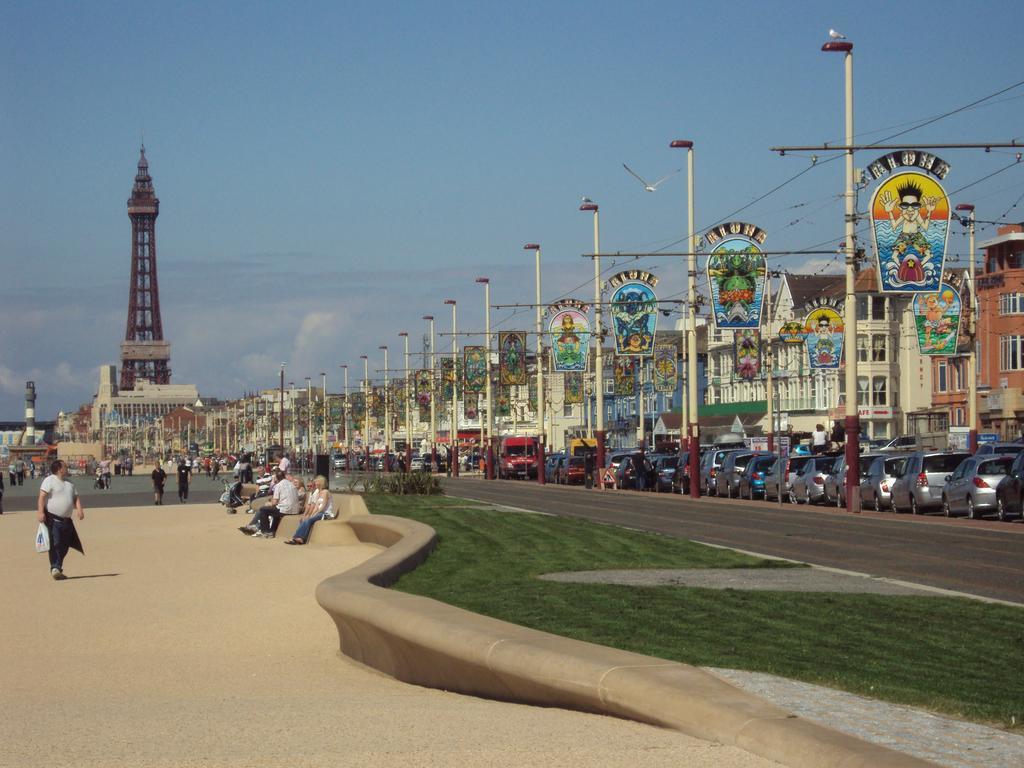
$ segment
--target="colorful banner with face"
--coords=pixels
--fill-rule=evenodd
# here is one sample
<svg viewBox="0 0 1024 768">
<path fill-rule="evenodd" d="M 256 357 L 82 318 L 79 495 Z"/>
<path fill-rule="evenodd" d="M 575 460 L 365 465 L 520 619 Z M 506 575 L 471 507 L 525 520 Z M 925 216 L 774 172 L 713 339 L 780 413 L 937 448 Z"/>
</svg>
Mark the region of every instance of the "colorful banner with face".
<svg viewBox="0 0 1024 768">
<path fill-rule="evenodd" d="M 468 393 L 464 395 L 464 416 L 466 420 L 471 421 L 477 420 L 479 416 L 479 397 L 478 393 Z"/>
<path fill-rule="evenodd" d="M 456 377 L 455 366 L 455 362 L 451 357 L 446 357 L 441 359 L 441 365 L 442 399 L 446 402 L 450 401 L 453 397 L 454 387 Z"/>
<path fill-rule="evenodd" d="M 500 371 L 500 385 L 505 386 L 520 386 L 526 383 L 526 336 L 524 332 L 500 332 L 498 336 L 498 347 Z"/>
<path fill-rule="evenodd" d="M 656 344 L 654 349 L 653 382 L 655 391 L 667 393 L 674 392 L 678 383 L 677 349 L 674 344 Z"/>
<path fill-rule="evenodd" d="M 806 316 L 804 326 L 805 340 L 808 356 L 810 369 L 838 369 L 842 358 L 844 326 L 840 308 L 834 305 L 820 305 L 811 307 Z"/>
<path fill-rule="evenodd" d="M 939 293 L 919 294 L 913 297 L 912 308 L 915 320 L 920 352 L 924 355 L 951 355 L 956 353 L 962 309 L 962 304 L 959 294 L 950 284 L 943 282 Z"/>
<path fill-rule="evenodd" d="M 486 351 L 484 346 L 466 346 L 463 351 L 464 357 L 463 371 L 465 375 L 464 386 L 464 391 L 468 393 L 480 393 L 486 391 L 487 371 Z"/>
<path fill-rule="evenodd" d="M 635 395 L 635 384 L 637 365 L 637 360 L 629 357 L 620 357 L 616 356 L 614 363 L 614 387 L 615 395 L 620 396 L 631 396 Z"/>
<path fill-rule="evenodd" d="M 869 206 L 873 237 L 878 260 L 879 291 L 883 293 L 935 293 L 939 291 L 943 271 L 949 228 L 949 202 L 945 191 L 937 178 L 933 178 L 920 168 L 939 174 L 934 156 L 908 150 L 886 156 L 887 165 L 877 161 L 872 167 L 872 173 L 879 177 L 874 168 L 881 165 L 882 170 L 917 164 L 917 168 L 894 172 L 876 188 Z M 948 165 L 941 163 L 941 179 L 948 171 Z M 921 157 L 931 158 L 930 165 L 921 166 Z"/>
<path fill-rule="evenodd" d="M 495 416 L 497 417 L 506 418 L 511 416 L 511 394 L 510 387 L 503 386 L 499 386 L 496 393 Z"/>
<path fill-rule="evenodd" d="M 584 401 L 584 382 L 583 378 L 584 374 L 580 372 L 568 372 L 564 374 L 564 403 L 568 405 L 582 404 Z"/>
<path fill-rule="evenodd" d="M 581 307 L 560 307 L 556 305 L 551 308 L 552 316 L 549 325 L 553 368 L 554 372 L 585 371 L 587 366 L 587 358 L 591 336 L 589 319 Z"/>
<path fill-rule="evenodd" d="M 712 249 L 707 262 L 707 272 L 714 320 L 717 328 L 759 328 L 761 321 L 761 316 L 767 277 L 767 260 L 759 246 L 766 238 L 766 234 L 756 226 L 740 222 L 732 222 L 714 228 L 705 233 L 704 240 Z"/>
<path fill-rule="evenodd" d="M 608 285 L 612 290 L 610 304 L 616 347 L 616 354 L 622 356 L 650 356 L 653 352 L 654 341 L 657 321 L 657 298 L 653 289 L 658 279 L 646 272 L 636 271 L 621 272 L 609 280 Z"/>
<path fill-rule="evenodd" d="M 742 379 L 750 381 L 754 379 L 759 375 L 761 366 L 761 356 L 760 333 L 759 329 L 735 329 L 734 334 L 735 368 L 737 375 Z"/>
</svg>

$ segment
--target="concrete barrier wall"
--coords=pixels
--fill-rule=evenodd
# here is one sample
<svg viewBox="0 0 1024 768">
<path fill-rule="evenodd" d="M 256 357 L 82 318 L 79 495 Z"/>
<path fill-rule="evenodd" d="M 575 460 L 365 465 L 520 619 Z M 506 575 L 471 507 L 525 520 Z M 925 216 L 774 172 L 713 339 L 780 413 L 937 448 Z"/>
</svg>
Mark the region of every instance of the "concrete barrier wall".
<svg viewBox="0 0 1024 768">
<path fill-rule="evenodd" d="M 703 739 L 739 747 L 794 768 L 917 768 L 934 764 L 874 745 L 801 719 L 694 667 L 552 635 L 465 611 L 431 599 L 384 589 L 425 560 L 438 542 L 436 533 L 426 525 L 398 517 L 356 515 L 346 520 L 360 541 L 382 545 L 388 548 L 356 568 L 322 581 L 315 596 L 337 625 L 342 654 L 405 682 L 494 699 L 601 713 L 672 728 Z M 365 509 L 361 499 L 353 495 L 351 505 Z"/>
</svg>

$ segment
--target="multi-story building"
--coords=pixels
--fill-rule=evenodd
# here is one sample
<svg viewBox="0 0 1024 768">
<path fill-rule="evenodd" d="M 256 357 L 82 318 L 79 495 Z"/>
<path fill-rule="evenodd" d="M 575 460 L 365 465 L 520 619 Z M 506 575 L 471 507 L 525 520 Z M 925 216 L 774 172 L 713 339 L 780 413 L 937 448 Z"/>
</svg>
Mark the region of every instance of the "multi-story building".
<svg viewBox="0 0 1024 768">
<path fill-rule="evenodd" d="M 1024 423 L 1024 223 L 999 227 L 996 238 L 978 244 L 984 252 L 981 271 L 977 278 L 977 292 L 979 303 L 979 318 L 977 335 L 979 403 L 979 433 L 994 433 L 1001 439 L 1012 439 L 1021 436 Z"/>
</svg>

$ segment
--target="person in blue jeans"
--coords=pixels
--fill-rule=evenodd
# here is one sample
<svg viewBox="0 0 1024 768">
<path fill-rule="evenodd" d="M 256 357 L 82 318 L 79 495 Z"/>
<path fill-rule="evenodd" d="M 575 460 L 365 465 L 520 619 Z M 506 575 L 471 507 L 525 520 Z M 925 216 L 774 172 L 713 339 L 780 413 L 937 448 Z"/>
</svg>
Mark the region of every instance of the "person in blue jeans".
<svg viewBox="0 0 1024 768">
<path fill-rule="evenodd" d="M 303 545 L 308 542 L 310 532 L 315 523 L 323 519 L 334 519 L 333 501 L 332 496 L 327 487 L 327 479 L 322 474 L 314 479 L 315 488 L 311 493 L 295 534 L 292 538 L 283 543 L 293 545 Z"/>
<path fill-rule="evenodd" d="M 72 518 L 73 513 L 80 521 L 85 519 L 81 500 L 72 484 L 65 479 L 67 475 L 67 466 L 62 460 L 56 460 L 51 465 L 51 473 L 41 483 L 37 504 L 37 520 L 47 526 L 50 539 L 49 560 L 51 575 L 54 580 L 62 580 L 66 578 L 63 572 L 63 560 L 71 547 L 85 554 Z"/>
</svg>

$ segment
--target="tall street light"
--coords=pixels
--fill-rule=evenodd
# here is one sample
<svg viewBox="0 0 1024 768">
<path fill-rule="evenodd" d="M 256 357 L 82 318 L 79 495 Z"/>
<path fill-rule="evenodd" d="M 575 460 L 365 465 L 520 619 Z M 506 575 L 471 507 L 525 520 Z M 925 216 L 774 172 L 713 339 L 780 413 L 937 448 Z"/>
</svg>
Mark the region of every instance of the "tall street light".
<svg viewBox="0 0 1024 768">
<path fill-rule="evenodd" d="M 535 252 L 535 272 L 536 296 L 535 300 L 536 322 L 537 413 L 537 435 L 538 439 L 537 458 L 537 482 L 541 485 L 545 484 L 544 464 L 545 460 L 545 409 L 543 367 L 543 338 L 541 296 L 541 249 L 539 244 L 533 243 L 528 243 L 523 246 L 524 250 Z"/>
<path fill-rule="evenodd" d="M 388 346 L 382 345 L 377 348 L 383 351 L 384 369 L 384 387 L 383 391 L 384 407 L 384 456 L 383 463 L 384 471 L 390 472 L 391 430 L 390 407 L 390 393 L 388 363 Z"/>
<path fill-rule="evenodd" d="M 321 372 L 322 382 L 322 444 L 324 453 L 328 453 L 328 431 L 327 426 L 329 413 L 328 404 L 326 378 L 326 372 Z"/>
<path fill-rule="evenodd" d="M 594 336 L 596 340 L 595 361 L 595 392 L 596 398 L 595 413 L 596 462 L 597 472 L 603 472 L 605 459 L 605 431 L 603 347 L 601 290 L 600 244 L 599 225 L 599 205 L 586 198 L 579 208 L 580 211 L 591 211 L 593 215 L 594 265 L 594 297 L 595 319 Z"/>
<path fill-rule="evenodd" d="M 370 405 L 369 401 L 370 387 L 368 372 L 368 355 L 360 355 L 360 359 L 364 362 L 364 374 L 363 387 L 364 395 L 363 399 L 364 405 L 364 437 L 365 469 L 370 470 Z"/>
<path fill-rule="evenodd" d="M 437 385 L 435 369 L 435 319 L 433 315 L 424 315 L 423 319 L 429 321 L 430 336 L 430 443 L 432 459 L 431 466 L 431 471 L 436 473 L 438 468 L 437 457 L 436 399 L 438 393 L 434 391 Z"/>
<path fill-rule="evenodd" d="M 405 434 L 406 438 L 405 453 L 405 472 L 410 471 L 411 463 L 411 457 L 412 429 L 410 400 L 412 396 L 412 389 L 410 385 L 409 336 L 408 332 L 403 331 L 398 334 L 404 341 L 405 401 Z"/>
<path fill-rule="evenodd" d="M 284 452 L 284 377 L 286 365 L 283 361 L 280 368 L 279 412 L 279 445 Z M 268 456 L 268 460 L 271 458 Z"/>
<path fill-rule="evenodd" d="M 694 167 L 693 140 L 673 140 L 670 144 L 671 148 L 687 149 L 687 211 L 689 235 L 689 244 L 687 262 L 688 306 L 685 332 L 687 337 L 687 371 L 686 376 L 688 421 L 687 425 L 687 444 L 690 481 L 689 485 L 691 498 L 700 498 L 699 471 L 699 421 L 697 397 L 699 387 L 697 369 L 696 306 L 697 249 L 699 240 L 695 228 L 694 175 Z"/>
<path fill-rule="evenodd" d="M 968 213 L 967 222 L 969 238 L 969 277 L 971 309 L 970 316 L 970 335 L 971 343 L 968 359 L 968 389 L 966 415 L 966 421 L 969 427 L 968 450 L 973 453 L 977 451 L 977 426 L 978 422 L 977 399 L 977 362 L 978 302 L 975 279 L 975 205 L 967 203 L 957 204 L 955 210 Z"/>
<path fill-rule="evenodd" d="M 459 473 L 458 454 L 457 377 L 457 304 L 455 299 L 445 299 L 444 304 L 452 306 L 452 388 L 450 434 L 450 454 L 449 471 L 453 477 L 457 477 Z"/>
<path fill-rule="evenodd" d="M 306 376 L 305 379 L 307 385 L 306 426 L 306 437 L 307 453 L 312 452 L 312 405 L 311 382 L 311 377 Z"/>
<path fill-rule="evenodd" d="M 348 368 L 348 364 L 342 364 L 339 366 L 343 371 L 343 384 L 344 392 L 343 415 L 343 420 L 345 435 L 346 457 L 346 472 L 350 472 L 352 459 L 351 450 L 351 434 L 350 411 L 349 395 Z"/>
<path fill-rule="evenodd" d="M 856 310 L 855 282 L 856 278 L 856 241 L 855 228 L 856 220 L 854 178 L 854 132 L 852 43 L 844 40 L 831 40 L 822 46 L 822 52 L 844 53 L 845 109 L 845 224 L 845 255 L 846 277 L 844 315 L 844 344 L 846 364 L 845 391 L 845 425 L 846 497 L 849 510 L 854 513 L 860 513 L 860 497 L 858 485 L 860 479 L 859 462 L 859 443 L 860 429 L 857 397 Z"/>
<path fill-rule="evenodd" d="M 478 277 L 475 282 L 484 285 L 485 309 L 485 345 L 486 387 L 485 391 L 486 405 L 486 436 L 483 448 L 485 457 L 485 477 L 489 480 L 494 480 L 493 451 L 493 426 L 492 403 L 491 360 L 490 307 L 490 279 L 485 277 Z"/>
</svg>

